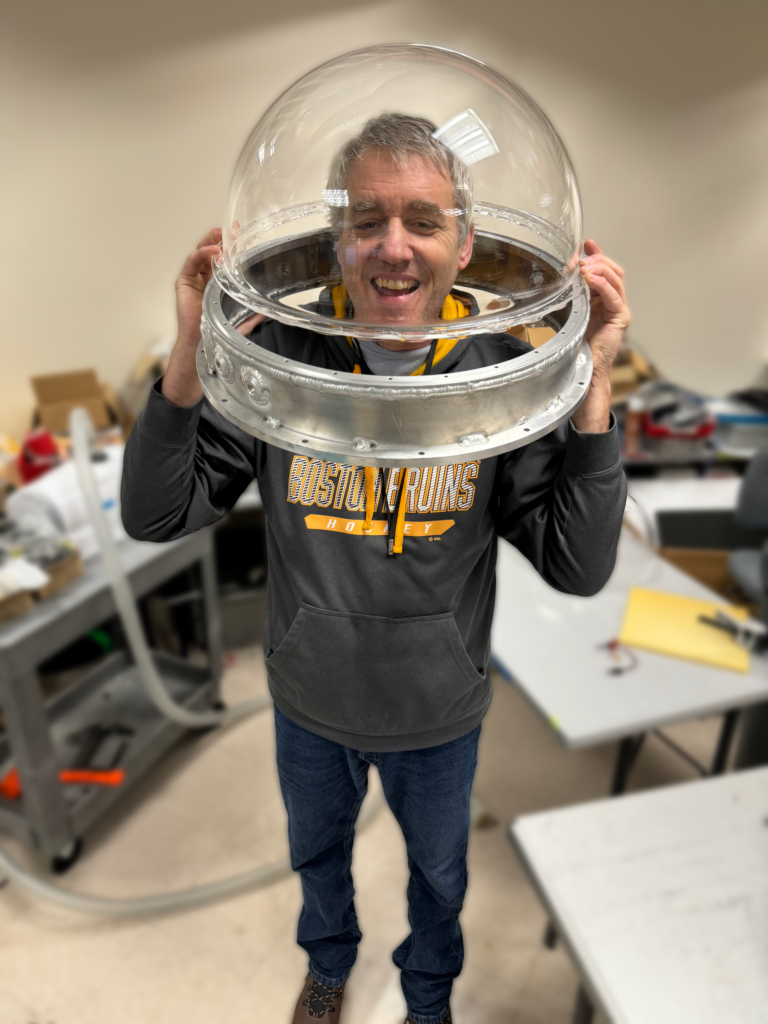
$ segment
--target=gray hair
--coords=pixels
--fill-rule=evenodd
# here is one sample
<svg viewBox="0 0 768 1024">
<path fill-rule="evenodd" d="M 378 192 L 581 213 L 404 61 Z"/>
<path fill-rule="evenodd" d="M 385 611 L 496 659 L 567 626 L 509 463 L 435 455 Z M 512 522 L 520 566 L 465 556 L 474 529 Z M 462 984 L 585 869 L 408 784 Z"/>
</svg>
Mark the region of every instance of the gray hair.
<svg viewBox="0 0 768 1024">
<path fill-rule="evenodd" d="M 391 153 L 397 165 L 404 166 L 409 156 L 416 155 L 429 159 L 446 171 L 453 185 L 455 214 L 458 230 L 458 245 L 462 244 L 469 232 L 473 217 L 474 195 L 474 184 L 467 165 L 442 142 L 433 136 L 438 127 L 427 119 L 388 111 L 368 120 L 358 135 L 349 140 L 337 155 L 332 165 L 328 185 L 328 193 L 345 190 L 350 169 L 353 161 L 373 149 L 385 150 Z M 332 229 L 338 237 L 343 221 L 343 207 L 331 204 L 330 211 Z"/>
</svg>

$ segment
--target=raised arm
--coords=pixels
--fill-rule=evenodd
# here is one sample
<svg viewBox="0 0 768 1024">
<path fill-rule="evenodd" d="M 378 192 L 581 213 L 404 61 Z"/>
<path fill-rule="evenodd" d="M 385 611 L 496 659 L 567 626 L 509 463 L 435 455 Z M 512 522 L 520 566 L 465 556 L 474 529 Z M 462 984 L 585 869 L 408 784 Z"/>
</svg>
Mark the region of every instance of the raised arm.
<svg viewBox="0 0 768 1024">
<path fill-rule="evenodd" d="M 599 433 L 578 432 L 571 421 L 540 440 L 500 458 L 497 482 L 497 532 L 521 551 L 550 585 L 562 592 L 591 597 L 605 585 L 613 569 L 626 499 L 626 484 L 622 470 L 615 422 L 611 422 L 607 431 Z"/>
<path fill-rule="evenodd" d="M 187 259 L 176 283 L 178 334 L 165 376 L 152 389 L 147 406 L 135 425 L 126 447 L 122 486 L 122 518 L 127 532 L 137 539 L 163 541 L 183 535 L 220 519 L 233 505 L 255 473 L 257 441 L 231 425 L 204 401 L 195 365 L 196 350 L 199 343 L 203 293 L 211 274 L 211 260 L 218 252 L 221 230 L 213 229 Z"/>
<path fill-rule="evenodd" d="M 569 423 L 545 438 L 500 459 L 497 483 L 498 507 L 497 532 L 521 550 L 551 586 L 568 593 L 591 596 L 604 586 L 613 570 L 626 497 L 626 485 L 621 465 L 617 430 L 610 411 L 610 370 L 630 320 L 625 294 L 623 269 L 604 255 L 593 240 L 585 242 L 585 257 L 581 262 L 581 272 L 590 289 L 591 311 L 586 335 L 593 355 L 593 378 L 587 395 Z"/>
</svg>

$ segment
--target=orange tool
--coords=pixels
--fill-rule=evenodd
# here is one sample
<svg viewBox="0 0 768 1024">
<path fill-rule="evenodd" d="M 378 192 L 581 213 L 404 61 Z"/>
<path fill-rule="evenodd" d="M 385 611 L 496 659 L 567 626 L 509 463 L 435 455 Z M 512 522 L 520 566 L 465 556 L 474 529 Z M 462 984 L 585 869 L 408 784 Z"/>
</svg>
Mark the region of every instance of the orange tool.
<svg viewBox="0 0 768 1024">
<path fill-rule="evenodd" d="M 59 771 L 59 779 L 62 783 L 71 784 L 88 784 L 112 786 L 119 786 L 124 782 L 125 774 L 122 769 L 106 770 L 89 770 L 74 769 Z M 11 800 L 20 798 L 22 791 L 21 782 L 17 768 L 11 768 L 0 781 L 0 796 Z"/>
</svg>

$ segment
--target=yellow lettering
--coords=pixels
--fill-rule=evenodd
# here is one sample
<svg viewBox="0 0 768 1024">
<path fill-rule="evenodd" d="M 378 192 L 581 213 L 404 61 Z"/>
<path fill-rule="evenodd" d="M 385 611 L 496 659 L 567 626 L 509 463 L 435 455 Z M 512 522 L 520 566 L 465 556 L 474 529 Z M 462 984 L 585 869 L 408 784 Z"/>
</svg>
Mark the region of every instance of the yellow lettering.
<svg viewBox="0 0 768 1024">
<path fill-rule="evenodd" d="M 462 471 L 464 467 L 463 463 L 446 466 L 445 481 L 438 511 L 455 511 Z"/>
<path fill-rule="evenodd" d="M 334 489 L 334 483 L 332 479 L 338 474 L 339 464 L 335 462 L 323 462 L 323 466 L 318 483 L 316 495 L 316 504 L 321 507 L 328 507 L 333 499 Z"/>
<path fill-rule="evenodd" d="M 459 510 L 465 511 L 470 509 L 474 500 L 475 490 L 475 486 L 468 481 L 477 478 L 479 470 L 480 462 L 472 462 L 464 465 L 461 477 L 459 492 L 459 496 L 456 507 Z"/>
<path fill-rule="evenodd" d="M 293 458 L 289 474 L 288 493 L 287 502 L 295 503 L 299 501 L 300 494 L 305 475 L 309 464 L 309 459 L 305 456 L 297 456 Z"/>
<path fill-rule="evenodd" d="M 386 536 L 388 532 L 388 521 L 384 519 L 372 519 L 370 532 L 364 532 L 364 519 L 327 518 L 327 515 L 310 514 L 305 516 L 305 522 L 307 529 L 335 532 L 343 532 L 352 536 Z M 454 519 L 445 519 L 426 523 L 412 521 L 404 523 L 404 530 L 410 537 L 422 537 L 443 534 L 455 524 Z"/>
<path fill-rule="evenodd" d="M 333 503 L 334 509 L 340 509 L 343 505 L 344 495 L 349 477 L 355 467 L 347 464 L 341 464 L 339 469 L 340 474 L 336 489 L 336 494 Z"/>
</svg>

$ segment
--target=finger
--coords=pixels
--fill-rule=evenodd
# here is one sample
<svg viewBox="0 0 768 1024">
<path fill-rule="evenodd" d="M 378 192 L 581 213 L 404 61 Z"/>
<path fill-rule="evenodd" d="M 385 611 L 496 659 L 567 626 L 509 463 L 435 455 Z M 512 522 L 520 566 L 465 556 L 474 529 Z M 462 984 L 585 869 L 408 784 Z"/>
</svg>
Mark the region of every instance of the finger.
<svg viewBox="0 0 768 1024">
<path fill-rule="evenodd" d="M 588 256 L 599 255 L 603 252 L 602 251 L 593 239 L 586 239 L 583 244 L 583 247 Z"/>
<path fill-rule="evenodd" d="M 604 265 L 611 267 L 622 279 L 626 276 L 624 270 L 618 263 L 601 253 L 591 256 L 582 258 L 579 265 L 583 267 L 588 266 L 598 267 Z"/>
<path fill-rule="evenodd" d="M 208 246 L 220 243 L 222 239 L 222 230 L 219 226 L 210 230 L 206 235 L 197 245 L 197 249 L 208 247 Z"/>
<path fill-rule="evenodd" d="M 581 270 L 590 269 L 600 272 L 602 268 L 607 267 L 623 282 L 625 277 L 624 271 L 622 267 L 601 253 L 600 255 L 589 257 L 580 261 L 580 266 Z"/>
<path fill-rule="evenodd" d="M 589 283 L 591 274 L 592 277 L 601 277 L 608 281 L 620 295 L 623 301 L 626 301 L 624 281 L 613 269 L 606 265 L 603 266 L 582 268 L 582 274 Z"/>
<path fill-rule="evenodd" d="M 219 250 L 218 245 L 209 245 L 197 249 L 189 255 L 182 269 L 180 276 L 191 278 L 210 270 L 211 260 L 218 254 Z"/>
<path fill-rule="evenodd" d="M 256 326 L 264 322 L 268 318 L 262 314 L 255 314 L 248 318 L 236 327 L 237 332 L 244 336 L 248 335 Z"/>
<path fill-rule="evenodd" d="M 622 297 L 615 287 L 602 276 L 587 274 L 586 279 L 591 288 L 597 293 L 602 301 L 605 312 L 615 316 L 626 317 L 628 323 L 628 310 Z"/>
</svg>

